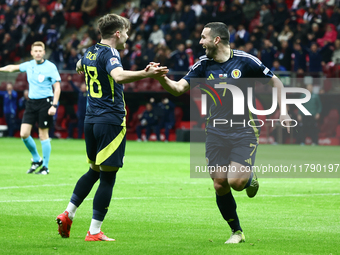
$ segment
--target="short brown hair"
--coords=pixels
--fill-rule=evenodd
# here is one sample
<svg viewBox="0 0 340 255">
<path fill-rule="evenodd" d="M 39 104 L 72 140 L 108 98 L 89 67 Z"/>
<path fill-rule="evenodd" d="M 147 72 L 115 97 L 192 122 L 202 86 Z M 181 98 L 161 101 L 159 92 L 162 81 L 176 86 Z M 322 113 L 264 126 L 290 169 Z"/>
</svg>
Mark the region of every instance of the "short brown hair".
<svg viewBox="0 0 340 255">
<path fill-rule="evenodd" d="M 129 29 L 130 27 L 130 22 L 127 18 L 120 16 L 116 14 L 106 14 L 98 20 L 98 28 L 101 35 L 102 39 L 107 39 L 111 37 L 117 30 Z"/>
<path fill-rule="evenodd" d="M 221 22 L 212 22 L 205 25 L 204 28 L 208 28 L 212 29 L 210 31 L 211 36 L 214 38 L 218 36 L 221 38 L 221 43 L 229 45 L 230 35 L 227 25 Z"/>
<path fill-rule="evenodd" d="M 43 42 L 39 41 L 37 41 L 33 43 L 31 47 L 32 50 L 34 48 L 32 47 L 38 46 L 42 47 L 45 51 L 45 46 Z"/>
</svg>

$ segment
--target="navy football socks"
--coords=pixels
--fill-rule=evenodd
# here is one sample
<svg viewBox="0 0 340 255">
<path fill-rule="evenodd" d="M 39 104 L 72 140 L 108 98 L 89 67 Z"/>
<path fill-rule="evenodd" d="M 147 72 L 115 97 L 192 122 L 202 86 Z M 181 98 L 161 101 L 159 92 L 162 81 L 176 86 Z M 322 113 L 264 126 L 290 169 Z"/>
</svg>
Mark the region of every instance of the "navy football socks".
<svg viewBox="0 0 340 255">
<path fill-rule="evenodd" d="M 216 193 L 216 201 L 219 209 L 223 217 L 228 223 L 233 232 L 240 230 L 242 231 L 236 211 L 237 206 L 231 191 L 230 192 L 222 196 L 218 196 Z"/>
<path fill-rule="evenodd" d="M 108 210 L 110 203 L 112 195 L 112 193 L 116 178 L 116 171 L 110 172 L 106 172 L 102 171 L 100 174 L 100 183 L 94 198 L 93 203 L 93 216 L 92 218 L 99 221 L 103 221 Z"/>
<path fill-rule="evenodd" d="M 74 204 L 75 206 L 79 207 L 80 205 L 90 192 L 93 186 L 97 181 L 99 179 L 100 173 L 100 172 L 95 171 L 89 167 L 89 171 L 82 176 L 78 181 L 74 189 L 70 202 Z"/>
</svg>

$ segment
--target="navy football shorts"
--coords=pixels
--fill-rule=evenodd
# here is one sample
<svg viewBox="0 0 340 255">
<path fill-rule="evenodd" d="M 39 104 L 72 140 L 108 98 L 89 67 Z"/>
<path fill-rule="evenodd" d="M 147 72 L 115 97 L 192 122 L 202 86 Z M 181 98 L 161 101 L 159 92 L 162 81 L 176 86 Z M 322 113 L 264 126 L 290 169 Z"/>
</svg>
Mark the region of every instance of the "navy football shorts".
<svg viewBox="0 0 340 255">
<path fill-rule="evenodd" d="M 119 167 L 119 168 L 123 166 L 123 160 L 125 152 L 126 138 L 126 127 L 109 124 L 97 123 L 96 124 L 90 123 L 85 123 L 84 128 L 86 147 L 87 155 L 89 163 L 93 163 L 97 165 L 102 165 L 115 167 Z"/>
<path fill-rule="evenodd" d="M 242 138 L 226 138 L 216 134 L 208 133 L 206 139 L 206 158 L 208 166 L 228 166 L 231 161 L 236 162 L 249 167 L 253 166 L 255 162 L 255 158 L 258 144 L 256 137 L 246 136 Z"/>
<path fill-rule="evenodd" d="M 52 96 L 47 98 L 41 99 L 29 99 L 26 103 L 26 108 L 23 116 L 22 123 L 28 124 L 35 125 L 36 122 L 38 122 L 39 128 L 43 129 L 53 127 L 53 117 L 52 115 L 48 115 L 48 111 L 51 106 L 53 101 L 53 100 Z"/>
</svg>

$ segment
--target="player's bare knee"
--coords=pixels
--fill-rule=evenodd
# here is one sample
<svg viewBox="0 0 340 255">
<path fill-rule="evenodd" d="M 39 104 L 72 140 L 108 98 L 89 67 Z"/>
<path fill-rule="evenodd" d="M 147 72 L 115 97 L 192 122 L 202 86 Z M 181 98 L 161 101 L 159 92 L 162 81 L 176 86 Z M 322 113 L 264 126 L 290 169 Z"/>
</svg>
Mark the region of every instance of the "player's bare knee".
<svg viewBox="0 0 340 255">
<path fill-rule="evenodd" d="M 23 139 L 27 139 L 28 138 L 30 134 L 22 131 L 20 131 L 20 137 Z"/>
<path fill-rule="evenodd" d="M 218 195 L 222 195 L 228 192 L 229 192 L 230 188 L 228 184 L 228 180 L 226 179 L 219 179 L 215 178 L 214 181 L 214 186 L 215 190 Z"/>
<path fill-rule="evenodd" d="M 49 136 L 48 129 L 40 129 L 39 127 L 39 138 L 41 141 L 49 139 Z"/>
<path fill-rule="evenodd" d="M 228 179 L 229 184 L 231 188 L 237 191 L 242 191 L 244 188 L 248 180 L 244 178 L 231 178 L 233 179 Z"/>
<path fill-rule="evenodd" d="M 47 135 L 45 134 L 39 133 L 39 139 L 42 141 L 49 139 L 48 133 Z"/>
<path fill-rule="evenodd" d="M 28 124 L 22 124 L 20 128 L 20 137 L 23 139 L 25 139 L 29 137 L 30 136 L 31 128 Z"/>
</svg>

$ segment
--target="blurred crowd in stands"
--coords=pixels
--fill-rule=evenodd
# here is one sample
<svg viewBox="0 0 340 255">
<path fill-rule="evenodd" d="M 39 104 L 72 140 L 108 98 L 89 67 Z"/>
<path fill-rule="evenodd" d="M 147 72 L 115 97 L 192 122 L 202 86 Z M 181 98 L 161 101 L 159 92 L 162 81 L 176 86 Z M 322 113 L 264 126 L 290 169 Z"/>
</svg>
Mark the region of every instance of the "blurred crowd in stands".
<svg viewBox="0 0 340 255">
<path fill-rule="evenodd" d="M 171 68 L 171 71 L 184 73 L 196 61 L 199 56 L 204 55 L 204 49 L 199 45 L 200 35 L 204 25 L 209 22 L 216 21 L 225 22 L 229 27 L 231 48 L 243 50 L 261 59 L 265 65 L 275 71 L 294 71 L 299 73 L 310 72 L 314 73 L 322 72 L 324 66 L 340 63 L 340 42 L 339 38 L 340 22 L 340 8 L 338 0 L 226 0 L 219 1 L 212 0 L 141 0 L 138 7 L 134 2 L 127 2 L 121 15 L 127 17 L 131 22 L 130 38 L 125 49 L 120 52 L 124 68 L 134 70 L 142 70 L 149 61 L 156 61 Z M 55 1 L 47 0 L 2 0 L 0 10 L 0 37 L 1 65 L 15 61 L 19 61 L 29 53 L 31 43 L 37 40 L 43 40 L 52 51 L 50 59 L 58 66 L 59 70 L 74 70 L 75 64 L 86 48 L 95 43 L 99 39 L 95 23 L 96 16 L 104 14 L 110 1 L 96 0 L 59 0 Z M 64 38 L 65 28 L 74 25 L 70 17 L 76 13 L 80 24 L 86 25 L 86 31 L 82 34 L 75 33 Z"/>
<path fill-rule="evenodd" d="M 66 28 L 74 25 L 70 17 L 74 14 L 81 14 L 77 16 L 81 24 L 90 24 L 91 20 L 97 16 L 104 14 L 107 10 L 105 9 L 107 3 L 111 3 L 114 1 L 94 0 L 59 0 L 55 1 L 49 0 L 0 0 L 0 65 L 3 65 L 14 62 L 22 61 L 22 58 L 29 57 L 30 49 L 31 44 L 36 41 L 43 41 L 49 49 L 53 50 L 51 57 L 52 61 L 59 63 L 58 67 L 60 70 L 72 68 L 70 66 L 75 57 L 80 57 L 79 53 L 86 47 L 93 44 L 97 39 L 96 32 L 91 33 L 90 27 L 88 35 L 92 38 L 83 36 L 82 38 L 76 39 L 77 36 L 71 36 L 70 43 L 62 44 L 61 40 L 65 38 L 66 32 Z M 120 0 L 114 2 L 119 5 Z M 93 32 L 96 29 L 92 28 Z"/>
<path fill-rule="evenodd" d="M 209 22 L 218 21 L 226 23 L 229 27 L 231 48 L 245 51 L 261 59 L 265 65 L 275 71 L 294 71 L 299 73 L 310 72 L 314 73 L 322 72 L 323 66 L 331 62 L 340 64 L 340 42 L 338 34 L 340 19 L 340 13 L 339 2 L 331 1 L 302 1 L 277 0 L 273 1 L 265 0 L 251 1 L 247 0 L 221 1 L 206 0 L 198 1 L 152 1 L 142 0 L 140 6 L 135 6 L 128 2 L 122 15 L 130 19 L 132 26 L 130 41 L 125 50 L 121 52 L 122 59 L 127 68 L 134 70 L 142 69 L 149 61 L 156 61 L 168 66 L 175 72 L 185 72 L 192 65 L 199 56 L 204 55 L 204 49 L 199 45 L 200 35 L 204 25 Z"/>
</svg>

